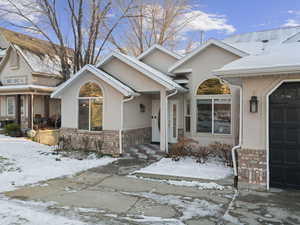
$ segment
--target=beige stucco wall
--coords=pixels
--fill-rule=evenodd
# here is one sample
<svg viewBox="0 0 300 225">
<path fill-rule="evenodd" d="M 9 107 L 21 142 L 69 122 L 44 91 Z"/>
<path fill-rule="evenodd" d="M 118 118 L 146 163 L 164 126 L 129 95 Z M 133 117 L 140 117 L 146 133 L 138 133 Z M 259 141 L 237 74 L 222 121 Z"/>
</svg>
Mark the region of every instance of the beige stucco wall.
<svg viewBox="0 0 300 225">
<path fill-rule="evenodd" d="M 143 96 L 136 97 L 131 101 L 124 103 L 124 125 L 123 130 L 151 127 L 151 111 L 152 113 L 151 106 L 151 95 L 141 95 Z M 143 104 L 145 107 L 145 112 L 140 112 L 140 104 Z"/>
<path fill-rule="evenodd" d="M 165 88 L 155 81 L 149 78 L 145 75 L 128 65 L 117 59 L 112 59 L 110 62 L 102 66 L 101 69 L 102 69 L 115 77 L 135 90 L 139 92 L 150 92 L 164 90 L 164 89 Z"/>
<path fill-rule="evenodd" d="M 78 96 L 80 88 L 83 84 L 89 81 L 93 81 L 98 83 L 102 88 L 103 93 L 104 97 L 104 101 L 103 124 L 103 130 L 116 130 L 120 129 L 121 121 L 121 102 L 123 98 L 122 94 L 109 85 L 88 72 L 85 73 L 73 83 L 71 88 L 66 88 L 62 94 L 61 98 L 62 128 L 78 128 L 78 120 L 77 122 L 78 114 Z"/>
<path fill-rule="evenodd" d="M 166 74 L 168 73 L 168 70 L 170 66 L 174 64 L 174 63 L 178 60 L 173 57 L 157 49 L 156 50 L 152 52 L 143 58 L 141 61 L 150 66 Z"/>
<path fill-rule="evenodd" d="M 267 97 L 268 93 L 282 81 L 285 80 L 290 80 L 299 79 L 300 83 L 300 73 L 299 75 L 271 76 L 258 77 L 246 78 L 243 79 L 243 133 L 242 144 L 243 148 L 248 149 L 266 149 L 267 137 Z M 249 105 L 249 101 L 251 98 L 251 96 L 258 96 L 258 113 L 250 113 Z"/>
<path fill-rule="evenodd" d="M 196 91 L 199 85 L 204 81 L 208 79 L 213 78 L 213 70 L 218 69 L 227 64 L 239 58 L 239 56 L 235 55 L 216 46 L 212 45 L 207 48 L 203 51 L 199 53 L 175 70 L 174 72 L 187 69 L 192 69 L 192 73 L 188 74 L 189 81 L 188 85 L 189 91 L 186 95 L 186 99 L 190 99 L 191 103 L 191 132 L 184 135 L 191 137 L 199 141 L 200 144 L 207 145 L 216 141 L 235 145 L 238 139 L 239 115 L 239 88 L 230 85 L 232 96 L 232 118 L 232 135 L 209 134 L 197 133 L 196 130 L 196 114 L 197 110 L 196 101 Z"/>
</svg>

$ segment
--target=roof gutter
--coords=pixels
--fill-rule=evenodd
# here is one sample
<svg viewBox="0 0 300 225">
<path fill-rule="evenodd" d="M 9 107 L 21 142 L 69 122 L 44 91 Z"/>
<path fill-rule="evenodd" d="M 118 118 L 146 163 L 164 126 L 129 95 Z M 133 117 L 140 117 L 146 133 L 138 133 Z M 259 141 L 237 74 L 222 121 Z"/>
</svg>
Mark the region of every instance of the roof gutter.
<svg viewBox="0 0 300 225">
<path fill-rule="evenodd" d="M 252 69 L 248 69 L 228 70 L 217 70 L 213 71 L 213 74 L 217 76 L 229 78 L 248 77 L 254 76 L 269 75 L 287 74 L 291 74 L 300 73 L 300 66 L 279 66 L 277 67 L 271 67 Z"/>
</svg>

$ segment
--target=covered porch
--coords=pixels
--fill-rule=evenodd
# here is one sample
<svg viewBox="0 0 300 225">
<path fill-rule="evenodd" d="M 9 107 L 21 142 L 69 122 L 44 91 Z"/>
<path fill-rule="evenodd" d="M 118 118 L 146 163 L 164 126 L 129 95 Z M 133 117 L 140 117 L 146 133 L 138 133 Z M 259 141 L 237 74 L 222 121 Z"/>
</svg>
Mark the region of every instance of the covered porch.
<svg viewBox="0 0 300 225">
<path fill-rule="evenodd" d="M 60 125 L 60 100 L 54 99 L 50 99 L 50 95 L 54 89 L 53 87 L 49 87 L 33 85 L 15 85 L 13 86 L 4 86 L 0 87 L 0 128 L 4 128 L 6 124 L 11 123 L 15 123 L 19 124 L 22 130 L 31 129 L 58 128 Z"/>
<path fill-rule="evenodd" d="M 175 90 L 169 91 L 164 89 L 156 92 L 142 92 L 140 96 L 135 97 L 124 104 L 123 142 L 125 151 L 128 147 L 142 144 L 151 143 L 160 144 L 160 151 L 164 152 L 168 152 L 169 143 L 177 143 L 180 137 L 184 135 L 184 121 L 183 111 L 184 93 Z"/>
</svg>

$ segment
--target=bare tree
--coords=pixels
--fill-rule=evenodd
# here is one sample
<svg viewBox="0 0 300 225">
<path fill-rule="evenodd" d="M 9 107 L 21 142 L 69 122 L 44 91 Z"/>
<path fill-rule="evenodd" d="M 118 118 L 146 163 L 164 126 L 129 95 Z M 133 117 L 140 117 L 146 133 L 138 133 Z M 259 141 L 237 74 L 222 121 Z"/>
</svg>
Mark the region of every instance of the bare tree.
<svg viewBox="0 0 300 225">
<path fill-rule="evenodd" d="M 190 9 L 189 0 L 139 0 L 136 7 L 130 10 L 130 13 L 137 16 L 126 18 L 126 24 L 122 33 L 122 39 L 116 33 L 110 37 L 111 42 L 122 52 L 134 55 L 138 55 L 154 44 L 158 44 L 166 46 L 172 49 L 176 48 L 181 38 L 181 31 L 193 20 L 194 16 L 187 16 L 186 12 Z M 124 5 L 121 4 L 119 8 L 124 9 Z"/>
<path fill-rule="evenodd" d="M 0 15 L 9 25 L 28 30 L 37 34 L 48 40 L 54 50 L 59 57 L 62 71 L 65 79 L 69 78 L 71 72 L 76 72 L 83 66 L 87 64 L 95 64 L 98 60 L 113 31 L 127 15 L 133 6 L 134 0 L 123 0 L 123 10 L 115 11 L 120 8 L 113 7 L 113 0 L 22 0 L 6 0 L 4 6 L 0 7 Z M 72 59 L 72 67 L 70 67 L 70 55 Z M 70 51 L 69 47 L 75 51 Z"/>
</svg>

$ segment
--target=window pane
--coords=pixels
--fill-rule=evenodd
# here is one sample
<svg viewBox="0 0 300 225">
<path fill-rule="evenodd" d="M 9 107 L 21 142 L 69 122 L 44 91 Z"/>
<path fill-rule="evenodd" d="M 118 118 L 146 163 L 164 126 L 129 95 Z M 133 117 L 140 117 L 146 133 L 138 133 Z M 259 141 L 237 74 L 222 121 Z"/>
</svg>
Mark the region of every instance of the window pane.
<svg viewBox="0 0 300 225">
<path fill-rule="evenodd" d="M 78 125 L 79 129 L 85 130 L 89 130 L 89 100 L 85 100 L 81 99 L 79 101 L 79 118 Z"/>
<path fill-rule="evenodd" d="M 91 130 L 94 131 L 98 131 L 102 130 L 102 125 L 103 117 L 102 119 L 103 110 L 103 106 L 102 99 L 92 99 L 91 102 Z"/>
<path fill-rule="evenodd" d="M 14 115 L 15 113 L 15 97 L 7 97 L 7 114 L 10 115 Z"/>
<path fill-rule="evenodd" d="M 202 132 L 211 133 L 212 131 L 212 100 L 208 99 L 210 100 L 197 100 L 197 132 Z"/>
<path fill-rule="evenodd" d="M 102 97 L 103 95 L 102 96 L 102 92 L 101 88 L 95 83 L 93 82 L 89 82 L 85 84 L 81 87 L 79 95 L 79 97 Z"/>
<path fill-rule="evenodd" d="M 214 133 L 221 134 L 230 134 L 231 132 L 231 107 L 230 100 L 228 99 L 215 99 L 214 104 Z"/>
<path fill-rule="evenodd" d="M 185 126 L 186 132 L 190 132 L 191 128 L 191 120 L 190 116 L 186 116 L 185 119 Z"/>
</svg>

